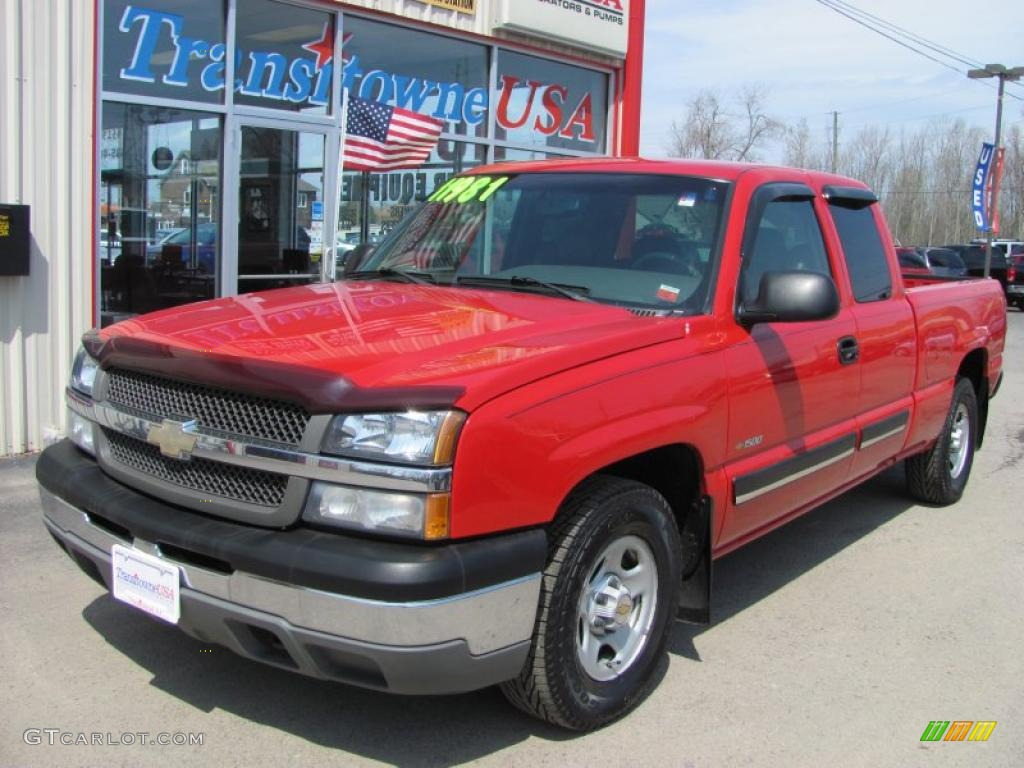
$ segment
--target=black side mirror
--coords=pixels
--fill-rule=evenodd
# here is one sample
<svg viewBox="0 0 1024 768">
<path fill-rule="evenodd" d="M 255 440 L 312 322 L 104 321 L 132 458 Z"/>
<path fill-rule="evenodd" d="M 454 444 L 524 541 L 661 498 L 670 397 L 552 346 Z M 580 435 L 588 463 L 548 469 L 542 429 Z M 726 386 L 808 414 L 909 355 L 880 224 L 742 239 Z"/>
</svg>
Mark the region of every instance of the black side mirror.
<svg viewBox="0 0 1024 768">
<path fill-rule="evenodd" d="M 764 273 L 761 278 L 758 295 L 753 303 L 741 305 L 738 312 L 738 320 L 742 325 L 749 326 L 764 322 L 798 322 L 828 319 L 836 315 L 839 309 L 839 296 L 834 282 L 829 276 L 814 272 L 782 271 Z"/>
<path fill-rule="evenodd" d="M 374 250 L 375 245 L 367 242 L 358 245 L 350 251 L 348 253 L 344 261 L 342 276 L 347 275 L 357 270 L 359 267 Z"/>
</svg>

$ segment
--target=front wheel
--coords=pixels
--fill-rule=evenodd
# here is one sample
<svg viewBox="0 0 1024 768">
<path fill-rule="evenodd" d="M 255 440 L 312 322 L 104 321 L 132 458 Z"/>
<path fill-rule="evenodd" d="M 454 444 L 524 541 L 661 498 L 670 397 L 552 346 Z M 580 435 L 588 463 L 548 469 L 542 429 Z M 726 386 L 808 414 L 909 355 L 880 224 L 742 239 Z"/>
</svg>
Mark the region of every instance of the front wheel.
<svg viewBox="0 0 1024 768">
<path fill-rule="evenodd" d="M 978 432 L 978 413 L 977 398 L 972 382 L 961 377 L 955 384 L 951 406 L 941 434 L 931 449 L 925 452 L 908 458 L 905 463 L 908 488 L 911 494 L 918 500 L 938 505 L 950 505 L 961 498 L 972 467 Z"/>
<path fill-rule="evenodd" d="M 594 729 L 624 714 L 644 697 L 662 654 L 676 608 L 681 572 L 680 539 L 671 508 L 661 494 L 638 482 L 599 476 L 583 483 L 567 500 L 552 530 L 548 564 L 544 573 L 539 609 L 529 658 L 518 677 L 501 685 L 505 695 L 518 709 L 557 725 L 579 731 Z"/>
</svg>

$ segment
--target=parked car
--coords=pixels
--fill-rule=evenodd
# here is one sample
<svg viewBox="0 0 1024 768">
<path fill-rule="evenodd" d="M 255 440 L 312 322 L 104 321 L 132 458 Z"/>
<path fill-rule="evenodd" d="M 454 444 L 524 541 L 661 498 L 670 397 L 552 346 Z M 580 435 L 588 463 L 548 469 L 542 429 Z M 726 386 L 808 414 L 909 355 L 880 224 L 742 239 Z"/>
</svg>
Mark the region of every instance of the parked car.
<svg viewBox="0 0 1024 768">
<path fill-rule="evenodd" d="M 62 550 L 120 600 L 244 657 L 310 675 L 400 694 L 454 693 L 498 684 L 515 707 L 567 729 L 594 729 L 626 713 L 654 686 L 674 620 L 710 622 L 713 561 L 903 460 L 910 496 L 935 506 L 955 503 L 964 491 L 1000 379 L 1007 320 L 1002 293 L 993 281 L 921 279 L 938 284 L 906 289 L 874 193 L 852 178 L 757 165 L 580 158 L 477 168 L 442 185 L 400 233 L 393 233 L 334 285 L 306 285 L 168 309 L 86 334 L 66 394 L 70 438 L 46 449 L 36 463 L 45 524 Z"/>
<path fill-rule="evenodd" d="M 1012 246 L 1007 274 L 1007 302 L 1024 311 L 1024 244 Z"/>
<path fill-rule="evenodd" d="M 192 262 L 191 256 L 193 236 L 192 229 L 187 227 L 165 235 L 158 243 L 147 248 L 147 265 L 163 263 L 176 266 L 180 265 L 189 266 Z M 195 232 L 196 252 L 195 266 L 199 271 L 211 274 L 215 273 L 218 244 L 218 225 L 213 222 L 197 223 Z"/>
</svg>

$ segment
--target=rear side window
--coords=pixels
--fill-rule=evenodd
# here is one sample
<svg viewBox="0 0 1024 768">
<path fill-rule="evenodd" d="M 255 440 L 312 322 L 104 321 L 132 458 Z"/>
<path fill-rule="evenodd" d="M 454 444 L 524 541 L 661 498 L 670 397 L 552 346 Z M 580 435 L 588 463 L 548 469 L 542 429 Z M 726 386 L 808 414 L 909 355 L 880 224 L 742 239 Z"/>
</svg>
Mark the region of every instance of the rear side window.
<svg viewBox="0 0 1024 768">
<path fill-rule="evenodd" d="M 892 286 L 888 260 L 874 219 L 871 206 L 855 206 L 844 204 L 845 200 L 830 201 L 829 208 L 837 229 L 850 278 L 856 302 L 868 302 L 888 299 L 892 293 Z"/>
</svg>

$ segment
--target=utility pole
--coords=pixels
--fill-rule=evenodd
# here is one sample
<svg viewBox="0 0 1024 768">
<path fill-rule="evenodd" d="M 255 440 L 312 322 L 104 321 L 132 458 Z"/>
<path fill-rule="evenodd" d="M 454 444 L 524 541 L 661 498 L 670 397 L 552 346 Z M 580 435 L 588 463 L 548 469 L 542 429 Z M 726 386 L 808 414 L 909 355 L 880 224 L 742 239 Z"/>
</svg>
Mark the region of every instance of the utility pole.
<svg viewBox="0 0 1024 768">
<path fill-rule="evenodd" d="M 982 69 L 972 69 L 967 72 L 968 79 L 982 79 L 994 77 L 998 78 L 998 90 L 993 161 L 996 165 L 997 171 L 1001 145 L 1001 126 L 1005 81 L 1019 81 L 1024 74 L 1024 67 L 1008 68 L 1000 64 L 988 64 Z M 999 179 L 994 179 L 990 203 L 988 225 L 986 229 L 986 250 L 984 270 L 984 277 L 990 277 L 993 233 L 993 223 L 997 216 L 998 210 L 998 203 Z"/>
<path fill-rule="evenodd" d="M 833 121 L 832 154 L 831 169 L 831 173 L 837 173 L 838 163 L 838 111 L 832 111 Z"/>
</svg>

